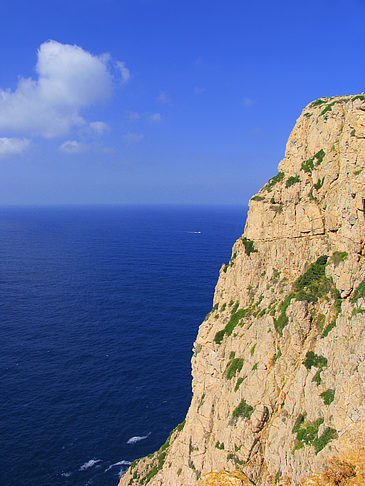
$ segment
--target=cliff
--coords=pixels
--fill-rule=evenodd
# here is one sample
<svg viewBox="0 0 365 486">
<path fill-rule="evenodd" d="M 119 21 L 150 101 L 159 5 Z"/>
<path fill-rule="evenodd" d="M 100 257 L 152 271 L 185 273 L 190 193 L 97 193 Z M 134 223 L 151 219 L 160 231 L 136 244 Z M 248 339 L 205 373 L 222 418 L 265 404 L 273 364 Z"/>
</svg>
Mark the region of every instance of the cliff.
<svg viewBox="0 0 365 486">
<path fill-rule="evenodd" d="M 278 173 L 251 199 L 244 235 L 234 243 L 230 264 L 222 266 L 214 297 L 213 308 L 200 327 L 192 356 L 193 398 L 185 421 L 176 428 L 158 452 L 134 462 L 120 481 L 120 486 L 143 485 L 265 485 L 365 484 L 364 455 L 365 391 L 364 387 L 365 251 L 365 95 L 319 99 L 307 106 L 299 118 L 288 140 L 285 157 L 280 163 Z"/>
</svg>

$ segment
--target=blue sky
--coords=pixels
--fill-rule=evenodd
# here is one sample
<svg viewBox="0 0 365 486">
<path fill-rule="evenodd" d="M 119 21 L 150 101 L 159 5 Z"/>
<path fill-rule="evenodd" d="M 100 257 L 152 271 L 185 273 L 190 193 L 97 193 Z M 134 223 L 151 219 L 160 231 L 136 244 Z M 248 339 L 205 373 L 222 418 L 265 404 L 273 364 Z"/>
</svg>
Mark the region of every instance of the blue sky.
<svg viewBox="0 0 365 486">
<path fill-rule="evenodd" d="M 3 0 L 0 21 L 0 205 L 167 203 L 188 204 L 242 204 L 277 171 L 277 164 L 284 155 L 286 140 L 304 106 L 318 97 L 365 92 L 364 36 L 365 0 L 278 1 L 132 0 Z"/>
</svg>

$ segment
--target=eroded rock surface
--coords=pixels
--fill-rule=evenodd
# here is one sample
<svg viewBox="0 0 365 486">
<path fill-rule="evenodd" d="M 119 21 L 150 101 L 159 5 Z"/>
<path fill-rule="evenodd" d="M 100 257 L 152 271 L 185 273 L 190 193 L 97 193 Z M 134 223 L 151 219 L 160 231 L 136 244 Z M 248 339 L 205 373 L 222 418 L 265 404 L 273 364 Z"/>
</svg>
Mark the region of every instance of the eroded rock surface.
<svg viewBox="0 0 365 486">
<path fill-rule="evenodd" d="M 224 484 L 285 485 L 299 486 L 308 476 L 323 472 L 330 457 L 338 455 L 343 441 L 362 428 L 365 420 L 364 360 L 365 282 L 365 95 L 317 100 L 305 108 L 288 140 L 285 158 L 279 163 L 279 172 L 251 200 L 244 235 L 234 243 L 230 264 L 222 266 L 215 291 L 213 308 L 200 327 L 192 360 L 193 397 L 185 422 L 175 429 L 164 446 L 150 457 L 135 461 L 120 481 L 120 485 L 180 486 Z"/>
</svg>

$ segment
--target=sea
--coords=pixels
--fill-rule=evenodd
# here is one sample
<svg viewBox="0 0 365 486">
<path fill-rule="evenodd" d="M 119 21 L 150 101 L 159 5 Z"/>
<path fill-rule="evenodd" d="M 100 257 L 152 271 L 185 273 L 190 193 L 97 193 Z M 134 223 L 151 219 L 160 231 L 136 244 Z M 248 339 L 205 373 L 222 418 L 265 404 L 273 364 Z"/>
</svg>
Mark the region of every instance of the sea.
<svg viewBox="0 0 365 486">
<path fill-rule="evenodd" d="M 0 486 L 117 486 L 119 479 L 133 460 L 157 450 L 174 427 L 183 421 L 191 400 L 191 365 L 192 347 L 200 324 L 211 308 L 220 265 L 230 260 L 232 244 L 243 233 L 247 207 L 139 206 L 53 207 L 0 208 Z"/>
</svg>

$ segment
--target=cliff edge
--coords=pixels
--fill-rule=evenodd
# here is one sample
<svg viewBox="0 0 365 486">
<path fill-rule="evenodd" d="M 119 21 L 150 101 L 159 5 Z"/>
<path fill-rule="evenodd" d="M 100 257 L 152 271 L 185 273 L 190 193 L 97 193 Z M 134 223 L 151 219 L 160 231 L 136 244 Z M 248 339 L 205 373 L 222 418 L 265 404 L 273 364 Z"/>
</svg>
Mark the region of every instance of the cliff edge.
<svg viewBox="0 0 365 486">
<path fill-rule="evenodd" d="M 364 386 L 365 260 L 365 94 L 353 96 L 322 98 L 308 105 L 299 118 L 288 140 L 285 157 L 280 163 L 278 173 L 251 199 L 244 235 L 234 243 L 230 263 L 222 266 L 214 297 L 213 308 L 200 327 L 192 356 L 193 398 L 185 421 L 174 430 L 160 450 L 133 463 L 120 481 L 119 486 L 146 485 L 154 486 L 225 485 L 265 485 L 365 484 L 364 457 L 365 390 Z"/>
</svg>

